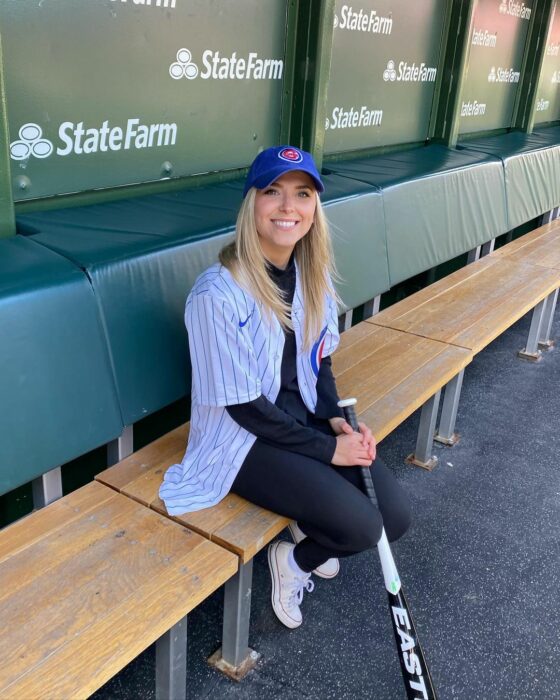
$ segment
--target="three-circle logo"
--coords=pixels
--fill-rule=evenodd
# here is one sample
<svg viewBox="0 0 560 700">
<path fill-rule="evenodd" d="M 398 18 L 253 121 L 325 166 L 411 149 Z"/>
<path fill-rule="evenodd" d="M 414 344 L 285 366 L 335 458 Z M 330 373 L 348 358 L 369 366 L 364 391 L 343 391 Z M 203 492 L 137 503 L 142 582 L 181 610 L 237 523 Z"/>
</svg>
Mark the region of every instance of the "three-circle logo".
<svg viewBox="0 0 560 700">
<path fill-rule="evenodd" d="M 488 82 L 496 82 L 497 78 L 497 75 L 495 66 L 492 66 L 488 76 Z"/>
<path fill-rule="evenodd" d="M 178 80 L 184 77 L 190 80 L 197 78 L 199 73 L 199 68 L 192 60 L 192 54 L 187 48 L 181 48 L 177 53 L 177 61 L 171 64 L 169 68 L 169 73 L 172 78 Z"/>
<path fill-rule="evenodd" d="M 397 75 L 395 68 L 395 64 L 393 60 L 389 60 L 386 68 L 383 73 L 383 80 L 387 82 L 388 81 L 396 81 Z"/>
<path fill-rule="evenodd" d="M 285 148 L 279 152 L 278 157 L 283 160 L 290 162 L 298 163 L 303 160 L 303 156 L 297 149 L 291 148 Z"/>
<path fill-rule="evenodd" d="M 19 140 L 13 141 L 10 145 L 10 155 L 13 160 L 22 161 L 27 159 L 32 155 L 37 158 L 42 159 L 46 158 L 51 155 L 54 149 L 52 142 L 47 139 L 42 138 L 42 130 L 40 126 L 34 123 L 27 123 L 22 126 L 19 131 Z"/>
<path fill-rule="evenodd" d="M 335 12 L 334 17 L 334 19 L 333 24 L 335 29 L 337 28 L 339 24 L 339 20 L 337 15 Z"/>
</svg>

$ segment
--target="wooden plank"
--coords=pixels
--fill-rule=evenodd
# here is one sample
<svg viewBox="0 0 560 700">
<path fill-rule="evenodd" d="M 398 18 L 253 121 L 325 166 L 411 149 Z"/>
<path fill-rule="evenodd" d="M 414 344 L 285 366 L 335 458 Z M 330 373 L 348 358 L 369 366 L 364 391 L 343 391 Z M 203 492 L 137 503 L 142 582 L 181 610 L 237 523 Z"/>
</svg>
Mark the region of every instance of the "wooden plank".
<svg viewBox="0 0 560 700">
<path fill-rule="evenodd" d="M 475 352 L 479 351 L 560 285 L 560 271 L 536 267 L 499 258 L 494 258 L 481 267 L 476 275 L 466 277 L 458 283 L 451 281 L 447 288 L 439 283 L 439 292 L 430 299 L 427 291 L 430 287 L 404 300 L 407 305 L 393 311 L 389 319 L 381 313 L 365 322 L 377 325 L 386 326 L 467 348 Z M 394 306 L 400 307 L 402 301 Z M 477 263 L 467 267 L 474 267 Z"/>
<path fill-rule="evenodd" d="M 374 322 L 378 325 L 403 330 L 407 329 L 396 325 L 392 322 L 401 319 L 411 312 L 419 312 L 423 305 L 432 304 L 433 300 L 442 294 L 449 293 L 453 287 L 462 285 L 484 273 L 488 269 L 497 264 L 498 259 L 488 255 L 477 261 L 460 269 L 402 300 L 394 304 L 368 319 L 364 322 Z"/>
<path fill-rule="evenodd" d="M 104 486 L 93 484 L 94 489 L 109 492 L 110 499 L 99 498 L 99 508 L 91 508 L 63 532 L 56 528 L 44 532 L 44 540 L 35 540 L 24 548 L 20 547 L 0 565 L 0 615 L 3 625 L 0 647 L 3 663 L 0 667 L 0 696 L 5 697 L 73 697 L 83 686 L 89 695 L 232 575 L 238 566 L 236 557 L 186 529 Z M 157 600 L 164 596 L 169 598 L 166 608 L 150 610 L 151 599 Z M 80 665 L 71 662 L 73 656 L 80 659 Z M 97 636 L 96 629 L 100 625 L 104 632 Z M 50 677 L 51 669 L 58 669 L 57 675 Z M 98 665 L 101 657 L 106 658 L 106 664 Z"/>
<path fill-rule="evenodd" d="M 493 257 L 500 257 L 505 258 L 513 256 L 513 258 L 521 262 L 526 262 L 532 264 L 538 264 L 535 259 L 532 259 L 534 253 L 549 248 L 555 248 L 560 245 L 560 218 L 552 222 L 527 233 L 496 250 L 492 254 Z"/>
<path fill-rule="evenodd" d="M 341 396 L 353 396 L 358 399 L 359 418 L 369 425 L 379 442 L 468 364 L 472 359 L 472 351 L 400 331 L 388 330 L 392 333 L 391 342 L 382 344 L 376 352 L 365 353 L 352 367 L 337 376 L 337 387 Z M 333 357 L 333 364 L 336 368 L 336 353 Z M 376 346 L 372 342 L 370 351 Z"/>
<path fill-rule="evenodd" d="M 421 367 L 415 372 L 407 376 L 388 393 L 359 412 L 359 418 L 369 425 L 378 443 L 382 440 L 426 402 L 435 392 L 446 384 L 465 366 L 472 360 L 472 353 L 464 348 L 449 346 L 446 350 Z"/>
<path fill-rule="evenodd" d="M 90 625 L 61 647 L 56 654 L 52 654 L 16 678 L 11 679 L 4 687 L 0 686 L 3 698 L 86 698 L 117 673 L 125 665 L 156 640 L 235 572 L 237 562 L 236 557 L 203 539 L 194 552 L 178 556 L 174 562 L 165 569 L 165 586 L 161 577 L 148 578 L 140 585 L 132 585 L 127 595 L 119 599 L 108 614 L 97 616 Z M 27 631 L 28 636 L 33 636 L 36 625 L 31 619 Z"/>
<path fill-rule="evenodd" d="M 289 524 L 290 519 L 283 517 L 247 502 L 246 506 L 240 514 L 222 527 L 215 529 L 212 535 L 212 541 L 236 553 L 243 563 L 247 562 Z"/>
<path fill-rule="evenodd" d="M 187 442 L 189 423 L 185 423 L 136 452 L 115 465 L 98 474 L 95 479 L 120 492 L 124 486 L 148 471 L 153 469 L 155 465 L 169 465 L 175 462 L 180 462 L 184 454 Z"/>
<path fill-rule="evenodd" d="M 0 564 L 7 558 L 43 538 L 46 532 L 55 532 L 70 526 L 72 522 L 81 518 L 92 509 L 97 507 L 103 502 L 112 497 L 113 493 L 100 485 L 92 483 L 51 504 L 47 507 L 37 511 L 13 523 L 0 531 Z"/>
</svg>

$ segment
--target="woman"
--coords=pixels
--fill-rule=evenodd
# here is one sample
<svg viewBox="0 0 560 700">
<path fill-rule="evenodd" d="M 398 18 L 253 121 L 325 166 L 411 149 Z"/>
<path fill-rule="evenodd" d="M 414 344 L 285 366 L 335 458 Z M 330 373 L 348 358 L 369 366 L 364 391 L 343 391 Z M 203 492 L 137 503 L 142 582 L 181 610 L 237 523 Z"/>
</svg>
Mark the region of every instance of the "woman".
<svg viewBox="0 0 560 700">
<path fill-rule="evenodd" d="M 311 155 L 296 148 L 285 146 L 267 149 L 258 155 L 248 172 L 234 242 L 221 251 L 219 261 L 198 278 L 187 300 L 186 313 L 193 377 L 191 429 L 183 464 L 171 466 L 159 491 L 169 513 L 175 515 L 216 505 L 230 490 L 258 505 L 295 520 L 290 529 L 294 544 L 278 540 L 269 546 L 268 557 L 272 580 L 272 607 L 285 626 L 295 628 L 302 622 L 300 607 L 304 590 L 312 591 L 311 573 L 330 579 L 339 572 L 338 559 L 376 546 L 384 525 L 390 541 L 405 533 L 410 521 L 408 503 L 391 473 L 376 456 L 375 441 L 368 427 L 360 423 L 361 434 L 353 432 L 340 412 L 330 356 L 338 344 L 337 298 L 331 280 L 333 266 L 328 230 L 319 197 L 324 188 Z M 379 511 L 362 492 L 359 467 L 370 466 L 379 504 Z"/>
</svg>

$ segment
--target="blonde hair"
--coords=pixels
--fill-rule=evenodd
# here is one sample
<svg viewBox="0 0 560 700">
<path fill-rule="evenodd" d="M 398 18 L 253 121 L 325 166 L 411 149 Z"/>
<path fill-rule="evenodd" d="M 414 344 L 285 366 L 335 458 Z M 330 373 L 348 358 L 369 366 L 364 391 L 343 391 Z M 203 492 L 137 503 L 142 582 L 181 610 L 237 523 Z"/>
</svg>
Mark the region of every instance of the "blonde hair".
<svg viewBox="0 0 560 700">
<path fill-rule="evenodd" d="M 262 303 L 266 314 L 274 314 L 284 329 L 294 329 L 290 316 L 290 305 L 283 300 L 281 291 L 267 272 L 267 263 L 260 244 L 254 216 L 256 190 L 253 186 L 248 192 L 242 204 L 237 218 L 235 240 L 220 251 L 219 261 L 228 269 L 239 284 L 248 290 L 257 301 Z M 338 280 L 327 222 L 318 193 L 315 193 L 317 203 L 313 223 L 310 230 L 295 246 L 295 259 L 298 264 L 305 311 L 304 336 L 304 347 L 309 350 L 322 329 L 322 325 L 325 315 L 325 294 L 331 294 L 339 304 L 338 296 L 330 283 L 329 278 Z"/>
</svg>

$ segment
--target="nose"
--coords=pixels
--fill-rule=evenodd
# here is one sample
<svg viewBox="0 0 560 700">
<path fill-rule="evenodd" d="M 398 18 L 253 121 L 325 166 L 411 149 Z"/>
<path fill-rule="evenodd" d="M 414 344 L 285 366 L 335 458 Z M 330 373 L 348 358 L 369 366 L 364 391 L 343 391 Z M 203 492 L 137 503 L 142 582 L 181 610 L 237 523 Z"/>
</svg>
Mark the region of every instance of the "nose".
<svg viewBox="0 0 560 700">
<path fill-rule="evenodd" d="M 280 206 L 280 210 L 286 212 L 293 211 L 294 207 L 294 198 L 292 194 L 288 192 L 284 191 L 281 196 Z"/>
</svg>

